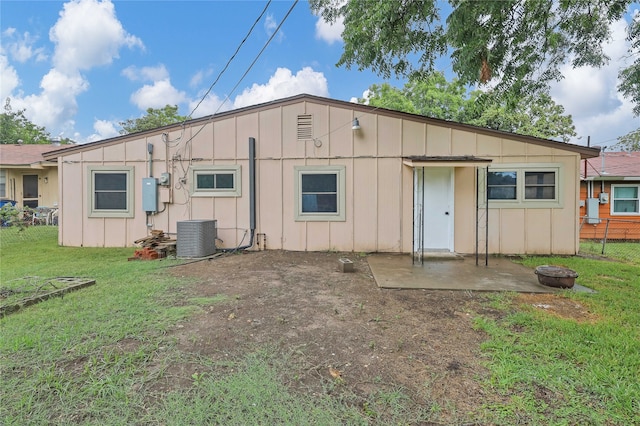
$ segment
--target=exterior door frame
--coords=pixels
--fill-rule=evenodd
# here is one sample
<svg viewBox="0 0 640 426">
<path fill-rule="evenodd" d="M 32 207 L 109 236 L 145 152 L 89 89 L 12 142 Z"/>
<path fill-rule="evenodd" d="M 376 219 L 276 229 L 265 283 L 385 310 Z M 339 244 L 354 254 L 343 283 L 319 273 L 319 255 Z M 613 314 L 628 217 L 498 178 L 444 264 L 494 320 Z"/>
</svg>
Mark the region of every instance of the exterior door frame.
<svg viewBox="0 0 640 426">
<path fill-rule="evenodd" d="M 23 207 L 27 206 L 33 208 L 38 207 L 39 203 L 40 187 L 39 180 L 40 176 L 37 174 L 31 174 L 33 173 L 26 174 L 26 173 L 22 175 L 22 185 L 21 200 Z M 35 183 L 35 194 L 27 193 L 26 185 L 30 182 L 27 181 L 31 181 L 31 183 Z M 31 177 L 35 177 L 35 180 L 31 179 Z"/>
<path fill-rule="evenodd" d="M 455 167 L 414 167 L 414 252 L 438 251 L 454 252 L 455 214 L 454 198 L 455 180 Z M 428 174 L 432 175 L 430 180 Z"/>
</svg>

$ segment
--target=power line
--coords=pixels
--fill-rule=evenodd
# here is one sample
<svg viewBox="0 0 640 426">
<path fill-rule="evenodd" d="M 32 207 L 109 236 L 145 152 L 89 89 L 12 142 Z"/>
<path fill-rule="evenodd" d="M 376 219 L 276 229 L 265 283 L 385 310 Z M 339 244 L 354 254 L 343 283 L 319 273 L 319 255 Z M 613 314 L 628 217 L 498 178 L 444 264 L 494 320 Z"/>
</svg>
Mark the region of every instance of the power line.
<svg viewBox="0 0 640 426">
<path fill-rule="evenodd" d="M 217 109 L 214 114 L 218 112 L 231 95 L 237 88 L 253 67 L 259 58 L 270 43 L 279 31 L 282 26 L 297 4 L 298 4 L 299 0 L 295 0 L 294 2 L 280 23 L 252 62 L 233 88 L 231 90 Z"/>
<path fill-rule="evenodd" d="M 270 43 L 275 37 L 284 23 L 292 12 L 296 5 L 298 4 L 299 0 L 295 0 L 294 2 L 278 26 L 270 37 L 266 42 L 260 51 L 252 62 L 229 93 L 221 103 L 217 109 L 212 116 L 218 113 L 222 107 L 236 89 L 247 75 Z M 197 132 L 192 135 L 189 139 L 185 141 L 185 150 L 188 143 L 189 143 L 206 127 L 206 123 L 204 123 Z M 203 101 L 201 99 L 200 103 Z M 184 121 L 183 124 L 184 127 Z"/>
<path fill-rule="evenodd" d="M 236 56 L 241 48 L 247 40 L 258 23 L 266 12 L 272 0 L 269 0 L 260 14 L 253 24 L 244 38 L 240 43 L 235 51 L 206 92 L 191 112 L 187 117 L 187 119 L 192 117 L 193 114 L 210 93 L 213 88 L 217 83 L 230 64 Z"/>
</svg>

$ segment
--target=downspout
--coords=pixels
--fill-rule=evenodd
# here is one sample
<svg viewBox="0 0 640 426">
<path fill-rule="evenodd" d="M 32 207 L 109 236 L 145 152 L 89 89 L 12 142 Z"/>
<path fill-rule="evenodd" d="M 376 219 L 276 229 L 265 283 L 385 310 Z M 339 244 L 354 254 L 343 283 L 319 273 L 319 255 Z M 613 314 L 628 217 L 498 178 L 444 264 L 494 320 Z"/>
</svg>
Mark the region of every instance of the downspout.
<svg viewBox="0 0 640 426">
<path fill-rule="evenodd" d="M 255 149 L 255 138 L 251 137 L 249 139 L 249 199 L 250 221 L 250 242 L 246 245 L 233 248 L 220 249 L 221 252 L 233 252 L 250 248 L 253 246 L 256 227 L 256 205 L 255 182 L 255 168 L 256 164 Z"/>
</svg>

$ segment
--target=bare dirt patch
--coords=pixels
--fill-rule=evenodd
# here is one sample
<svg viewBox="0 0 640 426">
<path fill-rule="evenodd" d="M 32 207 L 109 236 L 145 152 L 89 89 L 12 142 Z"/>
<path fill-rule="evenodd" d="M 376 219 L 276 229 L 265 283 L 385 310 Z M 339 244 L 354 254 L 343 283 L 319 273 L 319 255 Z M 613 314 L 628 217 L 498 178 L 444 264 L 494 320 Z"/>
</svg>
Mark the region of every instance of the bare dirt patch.
<svg viewBox="0 0 640 426">
<path fill-rule="evenodd" d="M 563 319 L 573 320 L 579 322 L 595 323 L 599 318 L 597 315 L 589 311 L 589 309 L 577 301 L 560 295 L 550 294 L 519 294 L 515 302 L 523 304 Z"/>
<path fill-rule="evenodd" d="M 460 291 L 406 290 L 379 289 L 376 285 L 365 258 L 352 254 L 268 251 L 231 255 L 172 268 L 171 274 L 194 277 L 200 282 L 181 289 L 180 299 L 187 305 L 190 300 L 209 298 L 216 301 L 202 306 L 203 312 L 189 319 L 173 331 L 181 351 L 216 360 L 236 356 L 263 346 L 274 348 L 291 359 L 289 377 L 291 386 L 305 392 L 326 392 L 338 381 L 342 389 L 364 397 L 386 386 L 401 387 L 419 403 L 448 408 L 457 416 L 473 412 L 483 405 L 499 399 L 497 395 L 489 395 L 478 383 L 478 378 L 486 375 L 478 347 L 487 337 L 473 327 L 473 318 L 479 314 L 494 317 L 499 314 L 482 305 L 488 294 Z M 346 256 L 355 262 L 355 273 L 339 273 L 338 259 Z M 187 366 L 177 364 L 169 368 L 181 369 L 177 376 L 188 377 L 192 373 Z"/>
</svg>

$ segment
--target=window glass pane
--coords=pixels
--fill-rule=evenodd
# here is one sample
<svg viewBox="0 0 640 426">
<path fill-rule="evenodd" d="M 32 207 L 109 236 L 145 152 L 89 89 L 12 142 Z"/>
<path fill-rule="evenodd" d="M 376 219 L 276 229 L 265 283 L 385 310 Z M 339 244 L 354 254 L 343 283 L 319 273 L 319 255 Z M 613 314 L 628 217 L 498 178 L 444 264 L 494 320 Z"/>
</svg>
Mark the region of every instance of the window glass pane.
<svg viewBox="0 0 640 426">
<path fill-rule="evenodd" d="M 126 191 L 127 185 L 127 173 L 95 173 L 95 184 L 94 189 L 97 191 L 106 191 L 115 190 Z"/>
<path fill-rule="evenodd" d="M 517 177 L 517 173 L 514 171 L 506 171 L 502 172 L 488 172 L 487 180 L 488 184 L 488 198 L 494 200 L 515 200 L 517 193 L 516 189 Z"/>
<path fill-rule="evenodd" d="M 637 199 L 638 197 L 638 187 L 614 187 L 614 198 L 618 198 Z"/>
<path fill-rule="evenodd" d="M 233 189 L 234 187 L 234 175 L 232 174 L 228 174 L 224 173 L 226 174 L 217 174 L 216 177 L 216 188 L 219 189 Z"/>
<path fill-rule="evenodd" d="M 630 200 L 614 200 L 614 213 L 639 213 L 638 201 Z"/>
<path fill-rule="evenodd" d="M 302 194 L 302 213 L 337 213 L 337 194 Z"/>
<path fill-rule="evenodd" d="M 2 197 L 6 196 L 6 171 L 4 170 L 0 170 L 0 197 Z"/>
<path fill-rule="evenodd" d="M 494 200 L 512 200 L 516 199 L 516 187 L 515 186 L 511 187 L 488 187 L 488 198 Z"/>
<path fill-rule="evenodd" d="M 495 185 L 516 185 L 516 171 L 507 171 L 505 172 L 488 172 L 488 183 L 490 186 Z"/>
<path fill-rule="evenodd" d="M 555 199 L 555 187 L 539 187 L 534 186 L 530 187 L 525 187 L 525 199 Z"/>
<path fill-rule="evenodd" d="M 95 192 L 95 210 L 127 210 L 127 196 L 126 192 Z"/>
<path fill-rule="evenodd" d="M 310 174 L 306 173 L 301 175 L 302 183 L 302 192 L 306 193 L 310 192 L 314 193 L 337 192 L 337 174 L 332 173 L 330 174 Z"/>
<path fill-rule="evenodd" d="M 195 186 L 199 189 L 213 189 L 215 188 L 214 183 L 214 175 L 212 174 L 197 174 L 196 177 L 197 181 Z"/>
<path fill-rule="evenodd" d="M 551 200 L 555 199 L 555 180 L 556 182 L 555 172 L 525 172 L 525 191 L 524 195 L 526 200 Z"/>
<path fill-rule="evenodd" d="M 532 185 L 555 185 L 555 172 L 525 172 L 525 186 Z"/>
</svg>

